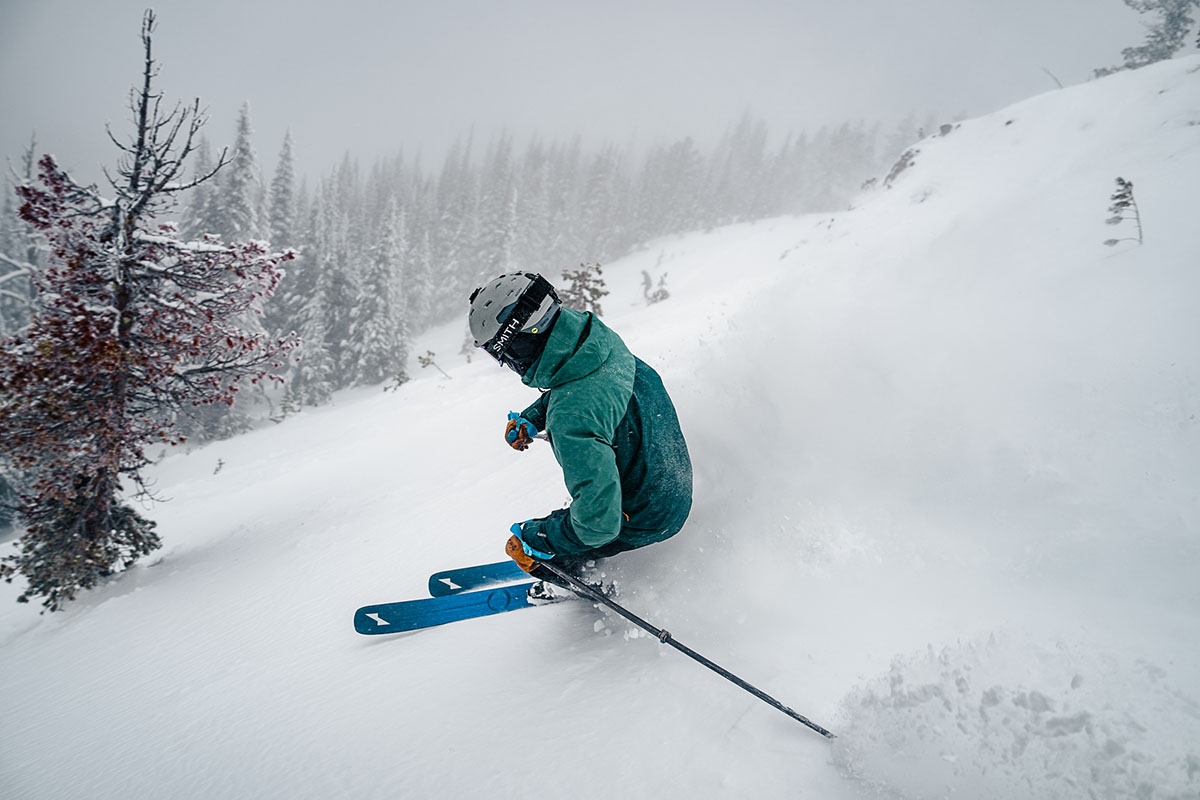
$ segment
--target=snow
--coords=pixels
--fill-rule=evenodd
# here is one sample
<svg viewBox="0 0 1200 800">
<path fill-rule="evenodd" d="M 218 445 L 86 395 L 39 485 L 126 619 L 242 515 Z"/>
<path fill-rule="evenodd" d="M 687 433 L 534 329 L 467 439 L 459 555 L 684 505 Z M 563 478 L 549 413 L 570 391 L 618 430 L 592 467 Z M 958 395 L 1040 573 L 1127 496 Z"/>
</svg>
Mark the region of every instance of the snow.
<svg viewBox="0 0 1200 800">
<path fill-rule="evenodd" d="M 858 798 L 1194 798 L 1200 796 L 1200 425 L 1200 327 L 1196 175 L 1200 175 L 1200 58 L 1192 56 L 1040 96 L 922 141 L 912 166 L 841 213 L 771 220 L 660 240 L 606 268 L 605 318 L 641 357 L 658 367 L 676 401 L 696 466 L 696 505 L 686 529 L 672 540 L 607 563 L 626 607 L 840 736 L 832 744 L 652 638 L 584 603 L 565 603 L 393 637 L 360 637 L 350 627 L 356 606 L 422 595 L 430 571 L 500 559 L 509 524 L 563 504 L 562 477 L 545 445 L 517 455 L 502 442 L 505 418 L 534 395 L 485 356 L 460 357 L 466 322 L 429 332 L 412 353 L 434 352 L 449 378 L 413 363 L 400 391 L 354 390 L 270 428 L 166 458 L 154 470 L 162 553 L 53 616 L 13 603 L 19 586 L 0 590 L 0 796 L 19 798 L 276 798 L 486 796 Z M 1107 207 L 1117 175 L 1133 181 L 1147 240 L 1105 248 Z M 668 273 L 669 301 L 647 307 L 641 300 L 641 272 Z"/>
</svg>

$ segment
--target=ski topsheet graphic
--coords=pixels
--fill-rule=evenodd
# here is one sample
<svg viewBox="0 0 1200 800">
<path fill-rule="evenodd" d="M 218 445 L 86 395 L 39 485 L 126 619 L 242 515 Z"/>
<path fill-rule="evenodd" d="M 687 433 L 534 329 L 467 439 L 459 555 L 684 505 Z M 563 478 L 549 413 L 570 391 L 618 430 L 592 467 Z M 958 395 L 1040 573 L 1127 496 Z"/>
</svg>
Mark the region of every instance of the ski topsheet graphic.
<svg viewBox="0 0 1200 800">
<path fill-rule="evenodd" d="M 365 606 L 357 610 L 354 617 L 355 631 L 369 635 L 405 632 L 472 618 L 491 615 L 531 606 L 526 593 L 532 582 L 527 582 L 422 599 Z"/>
<path fill-rule="evenodd" d="M 438 597 L 455 594 L 492 585 L 516 581 L 528 577 L 512 559 L 496 563 L 466 567 L 434 573 L 429 579 L 429 592 L 431 596 Z"/>
</svg>

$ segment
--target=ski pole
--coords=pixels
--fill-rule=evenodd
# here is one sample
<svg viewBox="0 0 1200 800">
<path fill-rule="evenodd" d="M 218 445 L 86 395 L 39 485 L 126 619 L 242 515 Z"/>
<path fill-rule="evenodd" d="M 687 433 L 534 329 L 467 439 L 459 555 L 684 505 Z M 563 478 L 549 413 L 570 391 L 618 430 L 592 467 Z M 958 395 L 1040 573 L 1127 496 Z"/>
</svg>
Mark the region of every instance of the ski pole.
<svg viewBox="0 0 1200 800">
<path fill-rule="evenodd" d="M 827 738 L 832 739 L 836 738 L 834 734 L 783 704 L 727 670 L 674 639 L 668 631 L 660 629 L 645 621 L 604 595 L 600 591 L 558 568 L 554 564 L 543 561 L 537 563 L 568 583 L 576 593 L 584 596 L 591 600 L 605 605 L 629 621 L 655 636 L 660 642 L 671 646 L 787 715 Z"/>
</svg>

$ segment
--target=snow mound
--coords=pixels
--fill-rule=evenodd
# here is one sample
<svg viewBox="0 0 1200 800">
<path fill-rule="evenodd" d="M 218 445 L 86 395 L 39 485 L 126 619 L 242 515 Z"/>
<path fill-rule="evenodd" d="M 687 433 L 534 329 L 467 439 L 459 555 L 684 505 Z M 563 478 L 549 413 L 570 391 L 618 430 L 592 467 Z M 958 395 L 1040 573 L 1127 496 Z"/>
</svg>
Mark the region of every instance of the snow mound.
<svg viewBox="0 0 1200 800">
<path fill-rule="evenodd" d="M 1190 736 L 1200 718 L 1200 703 L 1172 685 L 1161 668 L 1142 660 L 1131 662 L 1062 643 L 1050 648 L 1014 643 L 999 635 L 981 643 L 969 643 L 896 660 L 888 674 L 856 690 L 846 701 L 847 720 L 834 750 L 836 763 L 846 775 L 886 795 L 911 799 L 957 796 L 983 800 L 1035 797 L 1047 800 L 1082 798 L 1192 798 L 1200 796 L 1200 743 Z"/>
</svg>

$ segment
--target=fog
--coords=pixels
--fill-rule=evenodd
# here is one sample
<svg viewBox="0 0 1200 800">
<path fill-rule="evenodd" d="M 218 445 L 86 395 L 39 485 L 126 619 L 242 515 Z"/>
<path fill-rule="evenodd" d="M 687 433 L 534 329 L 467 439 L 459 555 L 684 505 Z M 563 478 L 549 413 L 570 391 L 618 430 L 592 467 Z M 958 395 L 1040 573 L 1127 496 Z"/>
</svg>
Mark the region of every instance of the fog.
<svg viewBox="0 0 1200 800">
<path fill-rule="evenodd" d="M 765 120 L 775 135 L 857 120 L 887 124 L 906 115 L 949 117 L 986 112 L 1031 95 L 1090 79 L 1092 69 L 1120 62 L 1120 50 L 1141 40 L 1140 21 L 1120 0 L 938 0 L 826 2 L 807 0 L 604 2 L 445 0 L 437 3 L 382 0 L 261 2 L 160 0 L 154 45 L 161 69 L 158 84 L 170 101 L 199 99 L 211 115 L 206 134 L 216 147 L 232 142 L 238 108 L 249 102 L 260 164 L 269 173 L 286 131 L 293 132 L 298 172 L 312 179 L 328 172 L 347 152 L 365 162 L 401 151 L 435 168 L 453 139 L 472 134 L 480 141 L 504 130 L 521 140 L 534 134 L 551 139 L 580 135 L 586 143 L 649 143 L 691 136 L 706 145 L 747 111 Z M 127 91 L 139 79 L 142 55 L 138 36 L 145 0 L 0 1 L 0 154 L 15 162 L 35 134 L 38 152 L 52 152 L 81 178 L 100 180 L 99 166 L 116 160 L 104 123 L 123 135 L 128 129 Z"/>
</svg>

